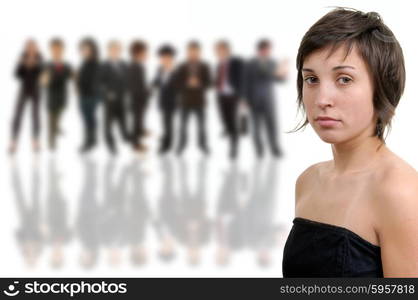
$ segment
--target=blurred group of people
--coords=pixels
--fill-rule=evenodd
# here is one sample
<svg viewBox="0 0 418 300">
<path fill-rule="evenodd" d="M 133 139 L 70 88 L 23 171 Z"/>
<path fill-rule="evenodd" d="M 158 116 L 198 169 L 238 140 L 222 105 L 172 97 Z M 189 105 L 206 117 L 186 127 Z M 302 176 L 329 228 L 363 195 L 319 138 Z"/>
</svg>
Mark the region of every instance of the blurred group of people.
<svg viewBox="0 0 418 300">
<path fill-rule="evenodd" d="M 163 132 L 158 152 L 165 153 L 173 149 L 179 155 L 185 150 L 188 141 L 187 128 L 190 117 L 194 115 L 197 119 L 199 148 L 206 155 L 210 153 L 206 129 L 206 92 L 211 88 L 215 88 L 219 111 L 225 136 L 229 137 L 230 145 L 229 155 L 233 160 L 238 154 L 238 145 L 240 133 L 246 131 L 249 118 L 252 129 L 257 157 L 263 157 L 265 147 L 261 137 L 264 128 L 273 156 L 280 157 L 282 152 L 278 138 L 278 128 L 275 112 L 274 82 L 286 80 L 288 70 L 287 61 L 279 65 L 271 56 L 272 43 L 266 39 L 260 40 L 256 45 L 257 55 L 253 58 L 245 60 L 233 54 L 227 40 L 219 40 L 214 46 L 218 62 L 213 75 L 209 66 L 201 57 L 201 47 L 198 41 L 190 41 L 187 46 L 186 61 L 176 64 L 176 49 L 167 43 L 158 49 L 159 65 L 155 78 L 148 84 L 145 64 L 148 57 L 148 44 L 138 39 L 132 42 L 128 50 L 132 61 L 128 63 L 122 60 L 122 44 L 116 40 L 110 41 L 107 46 L 107 58 L 104 62 L 99 59 L 99 51 L 97 43 L 91 38 L 82 39 L 79 46 L 82 62 L 77 71 L 64 58 L 65 43 L 61 39 L 55 38 L 50 41 L 51 60 L 45 63 L 35 40 L 27 41 L 16 69 L 16 75 L 21 84 L 12 123 L 12 136 L 9 150 L 11 154 L 16 153 L 20 128 L 25 105 L 31 102 L 32 114 L 33 151 L 39 151 L 41 90 L 45 88 L 48 117 L 48 141 L 50 150 L 54 151 L 57 146 L 57 138 L 62 132 L 60 122 L 68 100 L 68 84 L 70 80 L 76 83 L 79 105 L 84 127 L 84 138 L 80 150 L 87 153 L 97 145 L 97 135 L 98 123 L 96 112 L 99 104 L 102 103 L 104 112 L 103 123 L 106 146 L 112 154 L 116 154 L 118 149 L 113 129 L 118 126 L 122 140 L 131 145 L 134 151 L 144 152 L 148 150 L 143 140 L 149 133 L 144 121 L 151 96 L 154 90 L 158 92 L 157 100 L 161 116 Z M 180 117 L 180 124 L 177 130 L 174 120 L 177 113 Z M 247 110 L 249 117 L 243 118 L 241 110 Z M 174 140 L 178 140 L 178 145 L 174 145 Z"/>
</svg>

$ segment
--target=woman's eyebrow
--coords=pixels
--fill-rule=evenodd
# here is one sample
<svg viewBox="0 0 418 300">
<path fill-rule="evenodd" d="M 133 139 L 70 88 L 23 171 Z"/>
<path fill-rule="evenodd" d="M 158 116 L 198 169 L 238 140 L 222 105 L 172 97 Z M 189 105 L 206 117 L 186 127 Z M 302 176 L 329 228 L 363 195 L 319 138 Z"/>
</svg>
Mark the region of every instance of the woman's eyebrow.
<svg viewBox="0 0 418 300">
<path fill-rule="evenodd" d="M 341 65 L 333 67 L 333 71 L 347 68 L 350 69 L 355 69 L 355 67 L 354 66 L 346 65 Z M 302 71 L 307 72 L 313 72 L 314 74 L 314 70 L 309 68 L 303 68 Z"/>
<path fill-rule="evenodd" d="M 355 67 L 347 65 L 339 65 L 341 66 L 336 66 L 332 69 L 333 71 L 347 68 L 351 69 L 355 69 Z"/>
<path fill-rule="evenodd" d="M 314 70 L 313 69 L 305 68 L 303 68 L 302 71 L 307 72 L 312 72 L 313 74 Z"/>
</svg>

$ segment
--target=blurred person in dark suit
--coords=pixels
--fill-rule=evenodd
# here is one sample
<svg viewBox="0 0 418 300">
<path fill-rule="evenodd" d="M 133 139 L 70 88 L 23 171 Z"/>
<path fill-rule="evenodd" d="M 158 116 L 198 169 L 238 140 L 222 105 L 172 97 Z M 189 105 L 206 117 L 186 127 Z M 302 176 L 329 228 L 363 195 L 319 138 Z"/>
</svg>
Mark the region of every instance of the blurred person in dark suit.
<svg viewBox="0 0 418 300">
<path fill-rule="evenodd" d="M 127 89 L 127 66 L 121 59 L 121 44 L 115 40 L 111 40 L 108 45 L 108 59 L 102 66 L 100 74 L 101 79 L 100 80 L 102 96 L 104 101 L 104 108 L 105 138 L 109 151 L 113 154 L 117 154 L 117 149 L 112 131 L 114 122 L 118 124 L 123 140 L 128 143 L 131 139 L 129 135 L 126 120 L 126 107 L 125 100 Z"/>
<path fill-rule="evenodd" d="M 77 75 L 77 84 L 79 99 L 80 110 L 84 125 L 84 141 L 79 151 L 84 152 L 91 150 L 96 145 L 97 139 L 97 126 L 96 113 L 97 107 L 100 101 L 100 91 L 99 89 L 100 69 L 98 48 L 95 41 L 90 38 L 84 38 L 80 44 L 79 49 L 83 60 Z"/>
<path fill-rule="evenodd" d="M 72 66 L 63 60 L 63 58 L 65 47 L 63 40 L 59 38 L 53 38 L 50 43 L 50 50 L 52 58 L 51 62 L 47 63 L 45 70 L 42 76 L 42 83 L 47 87 L 47 100 L 48 122 L 48 135 L 49 147 L 52 152 L 56 149 L 56 139 L 58 135 L 64 133 L 60 127 L 60 123 L 63 111 L 66 108 L 68 96 L 67 86 L 69 81 L 73 76 Z"/>
<path fill-rule="evenodd" d="M 187 60 L 182 64 L 179 67 L 176 74 L 176 84 L 180 97 L 181 118 L 180 139 L 177 151 L 179 155 L 183 152 L 187 143 L 187 126 L 190 115 L 195 113 L 198 123 L 198 133 L 199 147 L 204 154 L 209 154 L 209 150 L 207 140 L 205 124 L 205 113 L 206 103 L 205 94 L 211 83 L 209 66 L 200 59 L 201 51 L 199 43 L 195 41 L 193 41 L 188 44 L 187 51 Z"/>
<path fill-rule="evenodd" d="M 149 92 L 146 81 L 146 71 L 144 65 L 147 55 L 147 46 L 145 42 L 138 40 L 132 42 L 130 49 L 131 61 L 128 67 L 128 76 L 129 106 L 129 111 L 132 115 L 132 129 L 130 130 L 132 139 L 132 144 L 135 151 L 143 152 L 147 150 L 146 146 L 143 144 L 142 139 L 145 134 L 145 115 L 149 94 Z"/>
<path fill-rule="evenodd" d="M 244 62 L 239 58 L 231 55 L 230 47 L 228 41 L 220 40 L 215 46 L 215 51 L 219 61 L 216 70 L 216 75 L 215 80 L 219 111 L 225 132 L 230 137 L 230 158 L 233 159 L 237 157 L 237 152 L 239 132 L 238 116 L 238 107 L 240 99 L 240 95 L 242 88 L 243 72 Z"/>
<path fill-rule="evenodd" d="M 175 49 L 169 45 L 164 45 L 158 50 L 158 54 L 160 61 L 160 65 L 158 69 L 156 77 L 153 82 L 153 87 L 157 88 L 159 92 L 158 100 L 158 104 L 162 117 L 163 132 L 159 148 L 159 153 L 164 153 L 170 150 L 173 143 L 174 119 L 177 103 L 177 90 L 175 84 L 175 74 L 174 65 Z"/>
<path fill-rule="evenodd" d="M 254 136 L 254 140 L 257 156 L 262 157 L 264 153 L 264 147 L 261 139 L 261 126 L 264 125 L 266 129 L 268 141 L 273 155 L 279 158 L 282 154 L 282 150 L 278 142 L 278 128 L 276 117 L 276 113 L 274 91 L 274 83 L 277 81 L 284 81 L 287 76 L 287 61 L 283 66 L 279 68 L 277 63 L 271 58 L 271 41 L 264 39 L 257 43 L 257 56 L 249 61 L 246 65 L 244 77 L 243 94 L 249 106 L 251 111 Z"/>
<path fill-rule="evenodd" d="M 37 43 L 33 40 L 28 40 L 25 44 L 23 52 L 20 57 L 15 72 L 15 77 L 19 80 L 20 84 L 18 93 L 18 97 L 12 122 L 12 136 L 9 150 L 10 154 L 15 154 L 24 108 L 27 103 L 31 103 L 32 115 L 32 136 L 33 150 L 38 152 L 39 148 L 40 116 L 39 106 L 40 98 L 40 92 L 39 83 L 42 70 L 42 58 Z"/>
</svg>

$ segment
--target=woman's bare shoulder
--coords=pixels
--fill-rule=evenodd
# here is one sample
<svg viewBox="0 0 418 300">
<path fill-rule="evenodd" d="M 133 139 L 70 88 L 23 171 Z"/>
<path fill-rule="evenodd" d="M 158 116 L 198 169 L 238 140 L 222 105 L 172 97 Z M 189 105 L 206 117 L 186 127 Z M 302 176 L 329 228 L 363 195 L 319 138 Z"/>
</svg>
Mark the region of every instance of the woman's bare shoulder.
<svg viewBox="0 0 418 300">
<path fill-rule="evenodd" d="M 385 277 L 396 277 L 401 276 L 406 277 L 418 275 L 418 173 L 412 166 L 397 156 L 394 155 L 384 162 L 379 177 L 380 182 L 374 184 L 377 188 L 377 195 L 374 208 L 377 215 L 377 231 L 382 249 L 382 257 Z"/>
<path fill-rule="evenodd" d="M 382 163 L 380 170 L 373 185 L 375 202 L 375 209 L 380 223 L 379 228 L 385 228 L 392 223 L 401 222 L 405 222 L 414 218 L 418 226 L 418 172 L 407 162 L 392 152 Z"/>
<path fill-rule="evenodd" d="M 396 153 L 391 152 L 386 159 L 382 162 L 380 170 L 378 175 L 376 184 L 381 197 L 389 199 L 394 196 L 407 195 L 412 193 L 418 192 L 418 172 L 411 165 L 401 158 L 395 154 Z M 418 204 L 418 197 L 416 201 Z"/>
<path fill-rule="evenodd" d="M 310 166 L 303 171 L 297 178 L 295 187 L 296 199 L 298 199 L 300 194 L 304 188 L 310 184 L 316 179 L 318 179 L 318 178 L 323 171 L 329 168 L 332 163 L 332 160 L 328 160 L 330 161 L 325 161 L 316 163 Z"/>
</svg>

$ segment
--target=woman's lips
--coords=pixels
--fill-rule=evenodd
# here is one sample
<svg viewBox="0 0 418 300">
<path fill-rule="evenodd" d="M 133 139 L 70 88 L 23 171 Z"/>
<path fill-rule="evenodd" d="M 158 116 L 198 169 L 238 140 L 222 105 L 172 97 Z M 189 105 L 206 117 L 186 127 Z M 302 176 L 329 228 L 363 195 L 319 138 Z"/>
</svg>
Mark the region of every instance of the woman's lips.
<svg viewBox="0 0 418 300">
<path fill-rule="evenodd" d="M 342 121 L 327 117 L 318 117 L 316 120 L 316 121 L 321 127 L 325 127 L 329 128 L 334 127 L 340 123 Z"/>
</svg>

